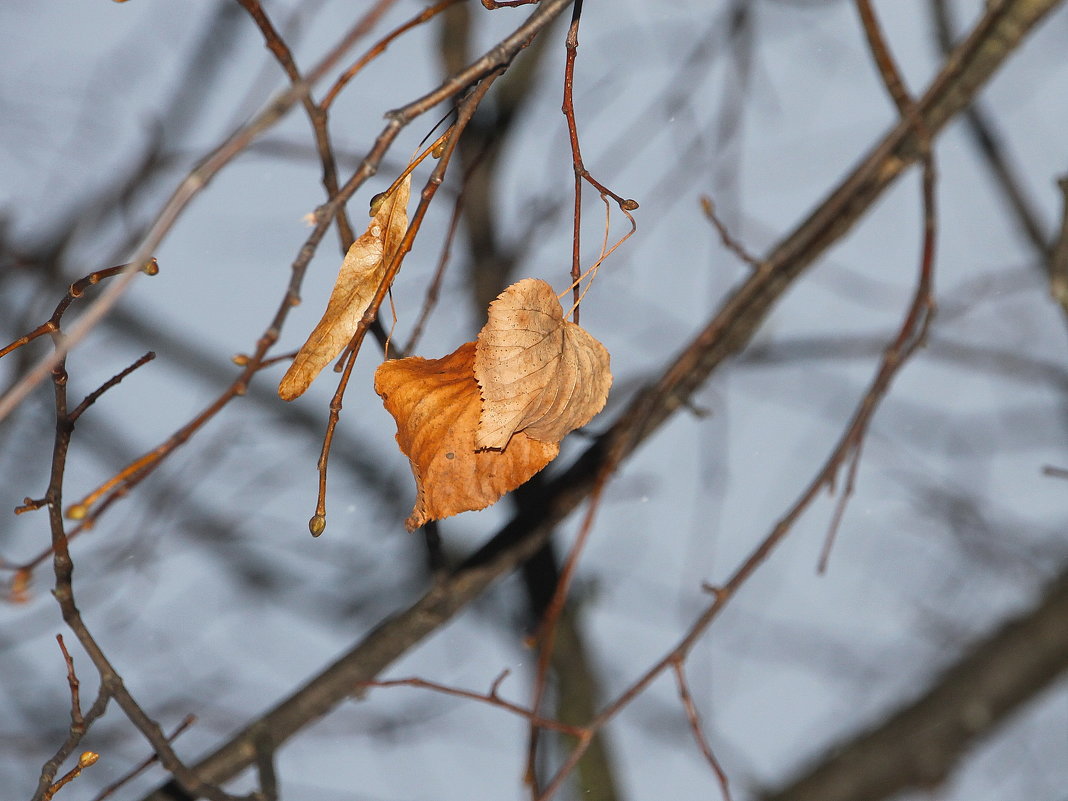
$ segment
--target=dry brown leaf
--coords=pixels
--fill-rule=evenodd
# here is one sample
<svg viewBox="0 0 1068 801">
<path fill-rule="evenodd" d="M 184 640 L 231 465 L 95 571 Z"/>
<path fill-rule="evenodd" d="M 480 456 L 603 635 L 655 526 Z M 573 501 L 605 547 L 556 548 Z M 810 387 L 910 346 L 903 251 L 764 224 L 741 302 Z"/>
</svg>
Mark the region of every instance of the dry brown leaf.
<svg viewBox="0 0 1068 801">
<path fill-rule="evenodd" d="M 375 389 L 399 426 L 396 438 L 401 449 L 409 458 L 417 487 L 417 502 L 406 523 L 408 530 L 414 530 L 429 521 L 488 506 L 544 468 L 559 452 L 558 443 L 537 441 L 520 432 L 513 436 L 506 450 L 478 450 L 475 440 L 481 405 L 479 389 L 473 373 L 475 346 L 474 342 L 462 345 L 450 355 L 434 360 L 415 357 L 384 362 L 375 373 Z"/>
<path fill-rule="evenodd" d="M 478 335 L 474 366 L 474 374 L 480 386 L 483 404 L 476 440 L 477 447 L 504 449 L 519 431 L 542 442 L 558 442 L 569 432 L 586 424 L 604 407 L 612 380 L 609 368 L 609 355 L 604 346 L 579 326 L 564 319 L 561 306 L 551 286 L 539 279 L 525 279 L 505 289 L 490 305 L 487 322 Z"/>
<path fill-rule="evenodd" d="M 393 192 L 372 208 L 373 215 L 366 232 L 354 241 L 345 256 L 323 317 L 303 345 L 280 383 L 278 393 L 283 400 L 290 401 L 304 393 L 322 369 L 342 351 L 355 333 L 359 323 L 384 276 L 386 266 L 400 245 L 408 225 L 406 207 L 410 196 L 410 174 Z"/>
</svg>

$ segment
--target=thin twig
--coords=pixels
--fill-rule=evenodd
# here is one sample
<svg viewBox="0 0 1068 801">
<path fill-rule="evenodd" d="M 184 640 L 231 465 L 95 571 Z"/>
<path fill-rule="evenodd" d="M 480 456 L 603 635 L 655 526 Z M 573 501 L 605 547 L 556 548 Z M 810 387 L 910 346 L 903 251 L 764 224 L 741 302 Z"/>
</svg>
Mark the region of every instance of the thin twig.
<svg viewBox="0 0 1068 801">
<path fill-rule="evenodd" d="M 43 797 L 44 801 L 51 801 L 56 792 L 75 778 L 80 775 L 83 769 L 96 763 L 99 758 L 99 754 L 91 751 L 86 751 L 81 754 L 77 763 L 71 770 L 48 788 Z"/>
<path fill-rule="evenodd" d="M 991 173 L 1020 228 L 1038 256 L 1044 269 L 1048 269 L 1049 243 L 1040 216 L 1017 173 L 996 129 L 993 118 L 985 111 L 982 99 L 978 99 L 963 110 L 961 115 L 967 131 L 971 134 L 978 151 Z M 939 45 L 943 55 L 948 55 L 954 48 L 952 24 L 947 0 L 930 0 Z"/>
<path fill-rule="evenodd" d="M 132 264 L 125 264 L 96 271 L 87 275 L 71 284 L 65 296 L 58 304 L 49 320 L 42 324 L 32 331 L 15 340 L 0 350 L 0 358 L 41 336 L 54 333 L 59 330 L 63 316 L 73 301 L 82 297 L 86 289 L 106 279 L 122 273 L 132 268 Z M 159 265 L 153 257 L 142 269 L 147 275 L 157 275 Z"/>
<path fill-rule="evenodd" d="M 130 365 L 106 381 L 98 388 L 87 395 L 77 407 L 71 411 L 69 416 L 71 421 L 75 421 L 108 390 L 118 385 L 125 378 L 133 372 L 156 358 L 156 353 L 149 351 Z"/>
<path fill-rule="evenodd" d="M 510 671 L 504 670 L 494 681 L 488 693 L 479 693 L 450 686 L 416 677 L 400 679 L 361 682 L 360 687 L 396 687 L 401 686 L 427 689 L 444 694 L 484 703 L 503 709 L 527 720 L 533 726 L 539 729 L 551 730 L 578 737 L 583 733 L 582 728 L 567 724 L 560 721 L 541 717 L 532 710 L 502 699 L 498 693 L 499 687 Z"/>
<path fill-rule="evenodd" d="M 102 801 L 135 778 L 141 773 L 159 761 L 157 753 L 152 753 L 140 763 L 118 779 L 105 787 L 92 801 Z M 183 720 L 167 737 L 168 742 L 173 742 L 181 734 L 196 722 L 196 715 L 189 714 Z"/>
<path fill-rule="evenodd" d="M 573 98 L 574 75 L 579 43 L 578 34 L 581 18 L 583 0 L 575 0 L 571 21 L 566 39 L 566 51 L 562 111 L 566 119 L 574 171 L 574 198 L 571 275 L 574 306 L 572 319 L 575 324 L 579 324 L 579 312 L 580 290 L 578 284 L 581 274 L 581 251 L 580 246 L 582 207 L 582 186 L 584 180 L 598 190 L 607 205 L 607 197 L 612 198 L 631 222 L 633 233 L 636 223 L 630 212 L 638 209 L 638 203 L 632 199 L 626 199 L 618 195 L 595 179 L 585 167 L 582 159 Z"/>
<path fill-rule="evenodd" d="M 323 112 L 327 111 L 346 84 L 361 70 L 376 57 L 386 50 L 394 40 L 409 30 L 429 20 L 446 8 L 461 0 L 440 0 L 433 5 L 426 8 L 402 24 L 393 29 L 377 42 L 352 65 L 341 74 L 327 92 L 319 105 Z"/>
<path fill-rule="evenodd" d="M 741 243 L 732 236 L 726 226 L 717 215 L 711 197 L 704 195 L 699 200 L 706 216 L 716 229 L 724 246 L 733 253 L 742 261 L 754 269 L 759 269 L 762 263 L 759 259 L 751 255 Z"/>
<path fill-rule="evenodd" d="M 481 0 L 483 6 L 489 10 L 494 10 L 499 8 L 514 7 L 540 2 L 540 0 Z"/>
<path fill-rule="evenodd" d="M 74 752 L 86 733 L 94 722 L 104 714 L 111 697 L 106 688 L 101 688 L 94 703 L 84 715 L 82 721 L 82 725 L 78 727 L 71 727 L 67 738 L 54 755 L 42 767 L 37 786 L 33 799 L 44 799 L 47 792 L 53 785 L 53 780 L 60 767 Z"/>
<path fill-rule="evenodd" d="M 337 165 L 329 134 L 327 110 L 323 104 L 316 104 L 309 91 L 300 98 L 312 127 L 322 167 L 322 182 L 329 198 L 338 193 Z M 299 85 L 303 80 L 290 49 L 269 19 L 258 0 L 236 0 L 247 11 L 262 32 L 268 48 L 274 55 L 294 86 Z M 336 208 L 336 218 L 343 252 L 347 251 L 354 238 L 352 228 L 343 205 Z"/>
<path fill-rule="evenodd" d="M 421 337 L 427 321 L 438 300 L 441 286 L 445 272 L 450 260 L 452 247 L 463 211 L 467 180 L 480 163 L 477 159 L 466 168 L 463 181 L 455 200 L 452 213 L 435 272 L 427 288 L 423 305 L 409 338 L 403 349 L 405 353 L 412 353 Z"/>
<path fill-rule="evenodd" d="M 71 731 L 84 732 L 86 727 L 80 704 L 80 682 L 76 674 L 72 657 L 67 649 L 61 634 L 57 634 L 56 637 L 64 658 L 67 670 L 67 677 L 71 698 Z"/>
<path fill-rule="evenodd" d="M 692 697 L 686 677 L 683 660 L 680 659 L 672 664 L 675 676 L 679 697 L 685 711 L 691 731 L 702 753 L 716 777 L 725 801 L 732 801 L 728 778 L 719 761 L 716 757 L 703 731 L 697 709 Z"/>
<path fill-rule="evenodd" d="M 68 410 L 67 388 L 68 380 L 64 358 L 60 358 L 52 372 L 56 421 L 49 486 L 45 494 L 51 535 L 55 581 L 53 592 L 64 621 L 75 635 L 99 674 L 101 691 L 90 715 L 102 714 L 109 698 L 114 700 L 154 749 L 163 765 L 187 791 L 196 793 L 214 801 L 234 801 L 235 797 L 204 781 L 178 758 L 156 723 L 145 712 L 127 689 L 122 679 L 85 624 L 76 603 L 73 582 L 74 567 L 62 513 L 62 489 L 74 423 Z M 46 801 L 60 787 L 76 775 L 80 768 L 95 761 L 96 755 L 86 752 L 76 769 L 55 784 L 50 783 L 60 763 L 56 758 L 45 764 L 33 801 Z M 61 752 L 70 744 L 77 743 L 92 718 L 86 714 L 80 726 L 72 726 L 70 737 Z M 57 349 L 64 338 L 63 331 L 58 328 L 50 334 Z"/>
</svg>

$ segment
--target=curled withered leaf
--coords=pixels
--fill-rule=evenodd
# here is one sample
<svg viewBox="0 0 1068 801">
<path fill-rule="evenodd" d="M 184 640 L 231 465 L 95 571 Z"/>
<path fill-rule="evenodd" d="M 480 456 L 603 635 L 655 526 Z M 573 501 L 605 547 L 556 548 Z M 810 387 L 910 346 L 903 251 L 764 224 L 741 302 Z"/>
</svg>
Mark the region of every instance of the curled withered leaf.
<svg viewBox="0 0 1068 801">
<path fill-rule="evenodd" d="M 279 385 L 279 396 L 286 401 L 292 400 L 304 393 L 321 370 L 341 352 L 351 339 L 381 282 L 387 265 L 399 247 L 408 226 L 406 209 L 410 193 L 410 175 L 392 192 L 372 205 L 372 218 L 366 231 L 353 242 L 344 258 L 324 315 L 297 354 Z"/>
<path fill-rule="evenodd" d="M 487 322 L 478 335 L 474 364 L 474 373 L 480 387 L 483 403 L 476 439 L 478 448 L 504 449 L 519 432 L 542 442 L 558 442 L 569 432 L 586 424 L 604 407 L 612 381 L 608 351 L 583 328 L 564 319 L 561 306 L 550 285 L 538 279 L 525 279 L 505 289 L 490 305 Z"/>
<path fill-rule="evenodd" d="M 410 461 L 417 487 L 417 501 L 405 525 L 411 531 L 428 522 L 470 510 L 482 509 L 525 482 L 549 463 L 560 452 L 557 442 L 542 442 L 517 432 L 504 451 L 477 449 L 475 437 L 481 405 L 478 385 L 473 374 L 475 343 L 466 343 L 450 354 L 436 361 L 415 357 L 384 362 L 376 371 L 374 388 L 397 423 L 397 442 Z"/>
</svg>

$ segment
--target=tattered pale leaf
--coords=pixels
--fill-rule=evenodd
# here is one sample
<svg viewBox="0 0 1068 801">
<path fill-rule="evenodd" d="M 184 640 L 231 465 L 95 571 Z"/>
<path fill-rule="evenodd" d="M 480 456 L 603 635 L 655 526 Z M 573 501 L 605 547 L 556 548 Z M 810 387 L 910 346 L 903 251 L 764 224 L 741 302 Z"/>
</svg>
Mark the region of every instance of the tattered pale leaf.
<svg viewBox="0 0 1068 801">
<path fill-rule="evenodd" d="M 301 348 L 279 385 L 279 396 L 286 401 L 292 400 L 304 393 L 322 369 L 342 351 L 351 339 L 381 282 L 387 265 L 401 243 L 408 224 L 406 209 L 410 192 L 410 174 L 391 195 L 385 197 L 377 207 L 365 233 L 355 240 L 345 256 L 323 317 Z"/>
<path fill-rule="evenodd" d="M 478 335 L 473 373 L 480 387 L 483 403 L 476 441 L 477 447 L 503 449 L 520 432 L 542 442 L 558 442 L 569 432 L 586 424 L 604 407 L 612 380 L 607 349 L 582 328 L 564 319 L 561 306 L 550 285 L 538 279 L 525 279 L 506 289 L 490 304 L 487 323 Z"/>
<path fill-rule="evenodd" d="M 407 529 L 413 530 L 429 521 L 488 506 L 544 468 L 559 452 L 559 444 L 536 441 L 522 433 L 515 434 L 505 451 L 479 450 L 474 439 L 480 410 L 479 389 L 472 371 L 476 343 L 466 343 L 448 356 L 435 360 L 414 357 L 384 362 L 375 373 L 375 389 L 398 424 L 397 440 L 401 449 L 409 458 L 417 487 L 417 499 L 412 513 L 406 521 Z"/>
</svg>

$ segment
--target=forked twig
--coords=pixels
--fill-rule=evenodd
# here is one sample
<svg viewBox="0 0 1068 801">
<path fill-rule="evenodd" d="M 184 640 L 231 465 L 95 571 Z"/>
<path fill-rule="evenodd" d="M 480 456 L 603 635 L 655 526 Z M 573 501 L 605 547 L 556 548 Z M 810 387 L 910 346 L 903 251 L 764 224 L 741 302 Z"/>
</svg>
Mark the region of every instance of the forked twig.
<svg viewBox="0 0 1068 801">
<path fill-rule="evenodd" d="M 672 664 L 676 679 L 678 693 L 686 714 L 691 731 L 702 753 L 716 777 L 725 801 L 732 801 L 728 778 L 719 761 L 716 757 L 702 729 L 700 718 L 691 694 L 685 672 L 684 661 L 680 659 Z"/>
<path fill-rule="evenodd" d="M 727 227 L 715 212 L 715 208 L 711 197 L 704 195 L 700 199 L 701 207 L 706 216 L 716 229 L 724 246 L 742 261 L 754 269 L 759 269 L 762 264 L 761 260 L 751 255 L 743 245 L 731 235 Z"/>
<path fill-rule="evenodd" d="M 130 269 L 133 264 L 125 264 L 96 271 L 87 275 L 71 284 L 65 296 L 57 305 L 51 317 L 37 328 L 12 342 L 0 351 L 0 358 L 41 336 L 58 332 L 65 312 L 74 301 L 83 297 L 85 290 L 108 278 L 118 275 Z M 158 274 L 158 264 L 153 257 L 140 269 L 149 276 Z"/>
<path fill-rule="evenodd" d="M 70 444 L 75 425 L 68 408 L 66 360 L 62 356 L 52 372 L 56 422 L 49 484 L 44 497 L 48 512 L 55 579 L 53 594 L 59 606 L 64 621 L 75 635 L 100 676 L 100 693 L 89 713 L 82 716 L 77 690 L 78 684 L 69 680 L 72 694 L 72 724 L 68 738 L 56 755 L 43 766 L 33 801 L 47 801 L 60 788 L 79 774 L 82 768 L 96 761 L 97 756 L 91 752 L 84 753 L 77 766 L 57 782 L 52 781 L 63 760 L 72 753 L 92 722 L 103 713 L 110 699 L 114 700 L 154 749 L 164 767 L 188 790 L 214 801 L 234 801 L 235 797 L 204 781 L 179 759 L 155 721 L 148 716 L 126 687 L 122 679 L 87 627 L 76 604 L 73 582 L 74 567 L 62 513 L 62 490 Z M 57 349 L 64 336 L 58 326 L 51 334 Z M 68 661 L 69 676 L 73 671 L 72 661 Z"/>
<path fill-rule="evenodd" d="M 840 452 L 840 458 L 848 463 L 845 486 L 840 494 L 819 561 L 819 571 L 824 572 L 848 499 L 852 496 L 864 439 L 876 407 L 885 395 L 894 376 L 923 343 L 936 307 L 933 295 L 933 268 L 936 245 L 937 213 L 935 198 L 935 184 L 936 174 L 931 147 L 931 133 L 924 121 L 915 102 L 908 93 L 883 36 L 869 0 L 855 0 L 869 46 L 886 88 L 902 117 L 914 126 L 922 171 L 923 236 L 918 281 L 911 304 L 897 337 L 884 354 L 878 375 L 864 398 L 847 435 L 848 442 Z"/>
<path fill-rule="evenodd" d="M 581 18 L 583 0 L 575 0 L 571 20 L 566 39 L 566 50 L 562 112 L 566 118 L 574 172 L 574 199 L 571 276 L 573 287 L 573 322 L 579 324 L 579 310 L 580 292 L 578 284 L 581 276 L 581 249 L 582 185 L 585 180 L 598 191 L 607 204 L 607 197 L 611 197 L 631 222 L 632 233 L 637 224 L 630 213 L 639 207 L 635 200 L 621 197 L 595 179 L 585 167 L 582 159 L 573 98 L 574 75 L 579 43 L 578 34 Z"/>
<path fill-rule="evenodd" d="M 125 774 L 104 788 L 92 801 L 101 801 L 111 795 L 123 786 L 131 781 L 148 768 L 160 761 L 157 753 L 152 753 L 141 762 Z M 196 722 L 196 716 L 189 713 L 167 736 L 167 741 L 172 742 L 192 725 Z"/>
<path fill-rule="evenodd" d="M 338 77 L 325 95 L 319 106 L 325 114 L 343 88 L 361 70 L 376 57 L 386 50 L 394 40 L 409 30 L 429 20 L 448 7 L 461 0 L 438 0 L 440 1 L 428 7 L 392 30 L 383 37 Z"/>
<path fill-rule="evenodd" d="M 99 754 L 91 751 L 86 751 L 81 754 L 76 765 L 62 777 L 50 786 L 45 792 L 43 796 L 44 801 L 50 801 L 59 790 L 75 778 L 80 775 L 83 769 L 96 763 L 99 758 Z"/>
<path fill-rule="evenodd" d="M 495 679 L 487 693 L 479 693 L 450 686 L 416 677 L 390 680 L 381 680 L 361 682 L 360 687 L 395 687 L 402 686 L 432 690 L 439 693 L 484 703 L 500 708 L 526 719 L 536 728 L 556 731 L 576 737 L 582 736 L 583 729 L 560 721 L 539 716 L 536 712 L 501 698 L 498 693 L 500 685 L 511 671 L 505 670 Z"/>
</svg>

